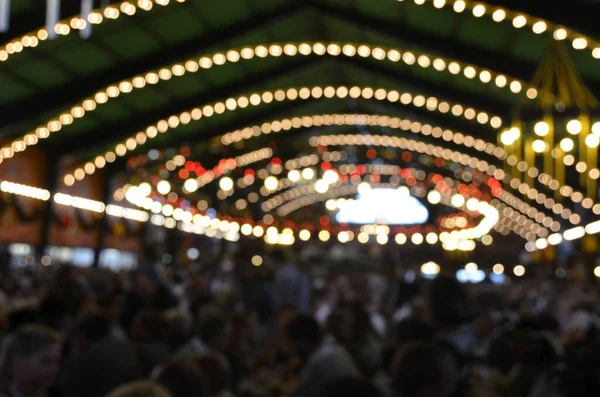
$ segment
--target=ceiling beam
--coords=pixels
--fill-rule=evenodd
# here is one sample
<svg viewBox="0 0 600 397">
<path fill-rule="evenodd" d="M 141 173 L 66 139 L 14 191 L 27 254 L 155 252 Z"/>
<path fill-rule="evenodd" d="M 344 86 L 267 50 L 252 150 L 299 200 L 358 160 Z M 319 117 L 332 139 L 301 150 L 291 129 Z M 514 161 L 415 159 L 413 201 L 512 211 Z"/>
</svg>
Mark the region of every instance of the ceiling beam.
<svg viewBox="0 0 600 397">
<path fill-rule="evenodd" d="M 111 84 L 145 71 L 154 69 L 196 56 L 214 46 L 216 42 L 226 42 L 255 30 L 264 29 L 266 25 L 280 20 L 304 8 L 303 2 L 292 1 L 274 9 L 256 14 L 240 22 L 230 24 L 209 32 L 201 37 L 188 40 L 161 50 L 146 56 L 122 63 L 106 72 L 84 76 L 62 86 L 40 93 L 36 96 L 0 107 L 0 118 L 5 136 L 22 132 L 17 122 L 34 118 L 38 115 L 50 112 L 55 109 L 63 109 L 73 104 L 77 99 L 82 99 Z"/>
</svg>

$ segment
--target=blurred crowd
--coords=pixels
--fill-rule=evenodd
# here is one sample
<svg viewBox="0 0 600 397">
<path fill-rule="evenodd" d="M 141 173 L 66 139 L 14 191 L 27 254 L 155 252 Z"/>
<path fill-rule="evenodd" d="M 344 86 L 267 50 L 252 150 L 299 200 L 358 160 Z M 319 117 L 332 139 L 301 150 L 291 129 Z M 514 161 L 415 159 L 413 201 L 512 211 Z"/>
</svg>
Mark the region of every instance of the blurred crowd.
<svg viewBox="0 0 600 397">
<path fill-rule="evenodd" d="M 117 273 L 100 269 L 57 266 L 18 269 L 0 280 L 0 337 L 3 346 L 0 361 L 0 397 L 215 397 L 219 396 L 374 397 L 580 397 L 600 395 L 600 348 L 597 286 L 561 280 L 521 280 L 513 284 L 463 284 L 441 274 L 436 279 L 407 282 L 404 277 L 392 277 L 373 272 L 349 272 L 314 281 L 286 252 L 277 251 L 265 256 L 262 266 L 252 266 L 249 259 L 241 256 L 225 271 L 222 266 L 199 269 L 147 265 L 132 271 Z"/>
</svg>

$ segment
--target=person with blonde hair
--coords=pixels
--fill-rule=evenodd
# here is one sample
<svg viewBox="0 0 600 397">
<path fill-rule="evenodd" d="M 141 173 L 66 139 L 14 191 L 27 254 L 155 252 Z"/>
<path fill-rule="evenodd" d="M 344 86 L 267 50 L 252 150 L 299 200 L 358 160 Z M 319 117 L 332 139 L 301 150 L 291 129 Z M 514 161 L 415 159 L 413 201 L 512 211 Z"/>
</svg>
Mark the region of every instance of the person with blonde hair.
<svg viewBox="0 0 600 397">
<path fill-rule="evenodd" d="M 171 397 L 171 395 L 166 389 L 161 386 L 149 381 L 136 381 L 124 385 L 119 387 L 111 392 L 105 397 Z"/>
<path fill-rule="evenodd" d="M 39 325 L 27 325 L 20 328 L 5 341 L 0 360 L 0 397 L 44 397 L 47 391 L 54 383 L 59 370 L 61 355 L 61 339 L 57 332 L 47 327 Z"/>
</svg>

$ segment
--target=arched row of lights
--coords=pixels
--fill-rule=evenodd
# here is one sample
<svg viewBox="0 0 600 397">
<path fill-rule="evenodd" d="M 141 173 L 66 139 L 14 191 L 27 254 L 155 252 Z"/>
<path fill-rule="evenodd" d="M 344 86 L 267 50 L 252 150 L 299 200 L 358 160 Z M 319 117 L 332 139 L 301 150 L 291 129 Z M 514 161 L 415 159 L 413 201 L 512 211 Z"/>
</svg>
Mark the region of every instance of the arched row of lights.
<svg viewBox="0 0 600 397">
<path fill-rule="evenodd" d="M 437 139 L 441 138 L 448 142 L 452 141 L 456 144 L 474 148 L 479 151 L 491 154 L 500 159 L 504 159 L 506 154 L 503 149 L 492 144 L 472 137 L 428 125 L 388 116 L 343 114 L 341 115 L 325 115 L 298 117 L 290 119 L 277 120 L 269 123 L 264 123 L 260 126 L 248 127 L 225 134 L 220 138 L 223 144 L 227 145 L 257 136 L 273 132 L 286 131 L 291 129 L 306 128 L 313 126 L 328 125 L 372 125 L 384 127 L 398 128 L 415 133 L 420 133 L 426 136 L 430 135 Z M 521 183 L 518 179 L 512 178 L 501 170 L 496 170 L 498 179 L 512 182 L 517 181 Z M 528 167 L 525 162 L 519 162 L 518 167 Z M 537 172 L 535 166 L 527 169 Z M 460 156 L 452 160 L 459 161 Z M 392 140 L 399 138 L 393 136 Z"/>
<path fill-rule="evenodd" d="M 264 176 L 265 181 L 265 185 L 269 182 L 274 181 L 272 185 L 268 191 L 274 191 L 278 190 L 280 186 L 288 187 L 289 183 L 282 183 L 285 182 L 289 182 L 285 178 L 278 181 L 275 177 L 267 177 L 267 173 Z M 308 158 L 313 157 L 317 158 L 314 154 L 309 156 L 305 156 L 301 159 L 291 160 L 286 161 L 286 168 L 291 171 L 287 174 L 289 175 L 293 172 L 298 173 L 298 176 L 303 175 L 304 171 L 308 170 L 312 171 L 310 168 L 306 169 L 301 172 L 297 170 L 291 169 L 297 160 L 301 163 L 306 158 L 309 162 Z M 528 230 L 530 227 L 534 233 L 538 233 L 542 236 L 547 236 L 548 230 L 536 224 L 534 225 L 527 225 Z M 433 153 L 432 148 L 435 149 L 432 144 L 428 146 L 425 146 L 425 151 L 421 145 L 421 152 Z M 229 177 L 225 177 L 220 180 L 228 180 L 228 189 L 233 189 L 234 183 Z M 332 156 L 337 156 L 340 160 L 342 157 L 342 152 L 332 152 L 328 155 Z M 366 136 L 365 139 L 370 140 L 374 138 L 371 136 Z M 310 176 L 308 179 L 314 178 L 314 170 Z M 313 138 L 313 144 L 316 145 L 318 144 L 318 139 L 315 141 Z M 453 154 L 453 153 L 447 154 L 449 160 Z M 294 182 L 298 181 L 299 178 L 293 177 Z M 304 186 L 302 189 L 306 190 L 308 186 Z M 171 213 L 170 206 L 169 207 L 169 214 Z M 478 164 L 471 164 L 476 167 Z M 533 234 L 533 239 L 535 239 L 535 234 Z M 561 225 L 557 222 L 558 226 Z M 413 148 L 414 151 L 417 148 Z M 266 188 L 266 186 L 262 188 L 260 189 Z M 311 193 L 309 192 L 303 192 L 306 193 Z M 470 163 L 470 160 L 467 162 Z M 403 146 L 407 146 L 406 144 Z M 326 152 L 324 155 L 328 153 Z M 530 239 L 532 238 L 528 236 Z"/>
<path fill-rule="evenodd" d="M 459 132 L 455 132 L 401 118 L 376 115 L 335 114 L 333 115 L 317 115 L 278 120 L 258 126 L 248 127 L 224 134 L 221 140 L 222 144 L 227 145 L 254 137 L 260 132 L 264 134 L 322 125 L 367 125 L 393 128 L 427 136 L 464 146 L 493 156 L 522 172 L 526 172 L 530 175 L 537 176 L 537 180 L 543 185 L 547 186 L 552 190 L 563 189 L 559 181 L 540 171 L 535 167 L 529 166 L 527 162 L 521 161 L 514 155 L 508 156 L 504 149 L 496 145 Z M 499 169 L 503 176 L 497 178 L 507 183 L 524 195 L 531 194 L 538 191 L 517 178 L 513 178 Z M 579 198 L 586 209 L 592 208 L 600 214 L 600 205 L 596 204 L 592 198 L 586 197 L 581 192 L 577 192 L 568 186 L 566 192 L 571 192 L 571 197 L 575 203 Z M 328 145 L 327 137 L 317 144 Z M 564 190 L 559 192 L 563 194 Z"/>
<path fill-rule="evenodd" d="M 86 20 L 78 16 L 74 16 L 63 19 L 54 26 L 54 33 L 61 36 L 66 36 L 74 32 L 84 30 L 90 24 L 95 25 L 99 25 L 107 21 L 115 20 L 121 18 L 135 15 L 138 9 L 144 11 L 149 11 L 153 9 L 154 4 L 161 6 L 167 6 L 171 2 L 168 0 L 136 0 L 129 0 L 102 8 L 95 9 L 88 15 Z M 10 59 L 15 55 L 23 52 L 28 48 L 36 48 L 40 43 L 49 39 L 49 31 L 44 27 L 37 30 L 29 32 L 7 43 L 0 47 L 0 63 L 4 62 Z M 182 3 L 186 2 L 186 0 L 173 0 L 173 2 Z"/>
<path fill-rule="evenodd" d="M 369 100 L 373 98 L 377 100 L 423 107 L 433 112 L 446 113 L 455 117 L 462 117 L 468 120 L 474 120 L 481 124 L 489 124 L 496 128 L 500 128 L 503 120 L 498 116 L 490 115 L 484 111 L 480 111 L 431 96 L 427 97 L 423 95 L 380 88 L 362 87 L 331 86 L 323 87 L 317 86 L 313 87 L 292 88 L 269 91 L 241 96 L 237 98 L 229 98 L 222 102 L 217 102 L 179 114 L 173 115 L 166 119 L 161 120 L 145 131 L 141 131 L 116 146 L 114 151 L 107 152 L 102 160 L 100 156 L 93 162 L 89 162 L 85 167 L 77 169 L 75 172 L 85 178 L 86 169 L 93 170 L 101 168 L 108 162 L 114 161 L 117 156 L 121 156 L 172 128 L 176 128 L 180 123 L 185 124 L 205 118 L 242 108 L 275 102 L 327 98 L 360 98 Z M 30 133 L 6 146 L 0 149 L 0 159 L 11 158 L 15 154 L 37 144 L 39 140 L 48 138 L 51 133 L 61 130 L 64 126 L 72 124 L 75 119 L 84 117 L 86 107 L 77 106 L 75 111 L 70 113 L 66 112 Z M 91 109 L 96 107 L 95 102 L 86 108 Z M 119 89 L 114 87 L 114 95 L 118 95 Z"/>
<path fill-rule="evenodd" d="M 450 8 L 455 12 L 460 14 L 466 12 L 470 12 L 475 18 L 489 17 L 493 22 L 500 23 L 508 23 L 517 30 L 529 27 L 534 34 L 550 34 L 553 39 L 559 41 L 567 40 L 571 41 L 572 47 L 577 50 L 582 50 L 589 49 L 593 58 L 600 59 L 600 42 L 593 39 L 568 27 L 551 22 L 545 19 L 489 4 L 480 1 L 462 0 L 413 0 L 416 5 L 422 5 L 426 3 L 430 3 L 437 9 L 441 9 L 445 7 Z M 406 0 L 396 0 L 401 2 Z"/>
<path fill-rule="evenodd" d="M 318 43 L 289 43 L 261 45 L 228 50 L 199 58 L 195 58 L 163 68 L 157 71 L 150 71 L 143 75 L 139 75 L 108 86 L 98 92 L 93 96 L 73 106 L 70 111 L 65 112 L 40 126 L 35 130 L 12 142 L 10 146 L 0 149 L 0 160 L 11 157 L 16 152 L 20 152 L 46 138 L 64 127 L 72 124 L 101 105 L 119 96 L 128 94 L 138 89 L 177 77 L 233 62 L 258 58 L 302 55 L 306 56 L 310 54 L 353 57 L 357 56 L 374 59 L 380 61 L 402 62 L 408 65 L 417 65 L 423 68 L 431 67 L 438 72 L 446 71 L 454 75 L 461 73 L 467 78 L 476 79 L 484 84 L 494 84 L 498 87 L 509 87 L 511 93 L 519 94 L 527 85 L 524 81 L 479 67 L 440 57 L 435 57 L 429 54 L 402 50 L 394 48 L 380 47 L 364 44 L 340 43 Z M 401 103 L 407 104 L 412 103 L 416 106 L 425 106 L 432 111 L 434 106 L 442 113 L 451 113 L 458 117 L 462 115 L 469 120 L 476 120 L 482 124 L 489 124 L 496 129 L 502 125 L 502 118 L 459 105 L 450 106 L 449 102 L 433 97 L 426 98 L 422 95 L 416 95 L 415 98 L 405 95 Z M 533 86 L 526 89 L 527 98 L 533 99 L 537 97 L 537 91 Z M 247 106 L 248 99 L 236 105 L 242 107 Z"/>
</svg>

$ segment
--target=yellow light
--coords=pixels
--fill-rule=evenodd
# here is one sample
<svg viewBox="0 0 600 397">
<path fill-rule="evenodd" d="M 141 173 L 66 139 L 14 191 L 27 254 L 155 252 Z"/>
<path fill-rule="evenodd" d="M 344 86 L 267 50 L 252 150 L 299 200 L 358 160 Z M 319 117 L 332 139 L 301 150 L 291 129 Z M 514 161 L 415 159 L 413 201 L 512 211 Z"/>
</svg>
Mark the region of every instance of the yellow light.
<svg viewBox="0 0 600 397">
<path fill-rule="evenodd" d="M 568 122 L 566 126 L 567 130 L 567 132 L 573 135 L 576 135 L 580 133 L 582 129 L 582 125 L 580 121 L 576 119 L 573 119 Z"/>
<path fill-rule="evenodd" d="M 279 182 L 277 178 L 273 176 L 269 176 L 269 177 L 265 179 L 264 184 L 265 188 L 269 190 L 270 191 L 274 191 L 278 188 L 279 184 Z"/>
<path fill-rule="evenodd" d="M 537 153 L 541 153 L 545 152 L 547 148 L 547 143 L 542 140 L 538 140 L 540 139 L 533 141 L 532 145 L 532 149 Z"/>
<path fill-rule="evenodd" d="M 600 139 L 597 135 L 593 134 L 586 136 L 585 141 L 586 145 L 590 148 L 594 148 L 598 147 L 600 143 Z"/>
<path fill-rule="evenodd" d="M 434 262 L 427 262 L 421 266 L 421 273 L 422 273 L 426 275 L 438 275 L 441 269 L 439 265 Z"/>
<path fill-rule="evenodd" d="M 496 274 L 500 275 L 504 273 L 505 269 L 503 265 L 501 264 L 497 264 L 493 266 L 493 272 Z"/>
<path fill-rule="evenodd" d="M 395 241 L 398 245 L 402 245 L 406 243 L 407 239 L 406 235 L 400 233 L 395 236 Z"/>
<path fill-rule="evenodd" d="M 540 34 L 546 31 L 547 29 L 547 24 L 543 21 L 537 21 L 532 27 L 533 32 L 536 34 Z"/>
<path fill-rule="evenodd" d="M 596 135 L 600 136 L 600 122 L 597 122 L 593 124 L 591 130 L 594 135 Z"/>
<path fill-rule="evenodd" d="M 518 265 L 514 267 L 513 271 L 515 275 L 515 276 L 520 277 L 524 275 L 525 273 L 525 269 L 522 265 Z"/>
<path fill-rule="evenodd" d="M 560 148 L 565 152 L 570 152 L 574 147 L 574 142 L 572 139 L 568 138 L 565 138 L 560 141 Z"/>
<path fill-rule="evenodd" d="M 588 43 L 586 39 L 584 38 L 577 38 L 573 40 L 572 44 L 573 48 L 579 50 L 584 49 L 587 47 Z"/>
<path fill-rule="evenodd" d="M 557 29 L 556 29 L 553 34 L 554 39 L 558 41 L 563 40 L 567 38 L 567 32 L 565 29 L 561 28 Z"/>
<path fill-rule="evenodd" d="M 323 230 L 319 232 L 318 237 L 321 241 L 325 242 L 329 240 L 330 238 L 330 234 L 327 230 Z"/>
<path fill-rule="evenodd" d="M 412 243 L 416 245 L 420 245 L 423 241 L 423 235 L 419 233 L 416 233 L 412 235 L 411 238 Z"/>
<path fill-rule="evenodd" d="M 254 266 L 258 267 L 262 265 L 263 263 L 263 259 L 261 256 L 257 255 L 256 255 L 252 257 L 251 261 Z"/>
<path fill-rule="evenodd" d="M 329 184 L 325 181 L 321 179 L 319 180 L 317 180 L 314 186 L 315 191 L 322 194 L 326 193 L 329 188 Z"/>
<path fill-rule="evenodd" d="M 387 244 L 388 240 L 388 236 L 385 234 L 378 234 L 376 238 L 377 243 L 381 244 L 379 245 L 383 245 Z"/>
<path fill-rule="evenodd" d="M 310 231 L 304 229 L 299 232 L 299 238 L 303 241 L 307 241 L 310 239 L 311 235 Z"/>
<path fill-rule="evenodd" d="M 542 121 L 535 124 L 534 129 L 535 134 L 541 137 L 545 136 L 549 133 L 550 129 L 550 127 L 547 122 Z"/>
<path fill-rule="evenodd" d="M 343 231 L 339 233 L 337 237 L 338 237 L 338 241 L 341 243 L 347 243 L 349 240 L 349 236 L 348 232 Z"/>
<path fill-rule="evenodd" d="M 451 199 L 451 203 L 454 207 L 459 208 L 463 206 L 465 202 L 465 200 L 463 196 L 459 194 L 455 194 Z"/>
<path fill-rule="evenodd" d="M 427 234 L 425 239 L 427 243 L 432 244 L 433 244 L 437 243 L 438 239 L 438 237 L 436 233 L 435 233 L 432 232 Z"/>
<path fill-rule="evenodd" d="M 472 11 L 473 15 L 478 18 L 484 15 L 486 11 L 485 5 L 479 4 L 475 6 Z"/>
<path fill-rule="evenodd" d="M 462 0 L 458 0 L 454 2 L 453 8 L 456 13 L 460 13 L 464 11 L 466 7 L 466 3 Z"/>
<path fill-rule="evenodd" d="M 143 197 L 147 197 L 151 194 L 152 190 L 151 185 L 145 182 L 138 186 L 138 191 Z"/>
<path fill-rule="evenodd" d="M 220 179 L 219 183 L 219 187 L 224 191 L 230 191 L 233 189 L 234 185 L 234 183 L 232 179 L 228 177 L 224 177 Z"/>
<path fill-rule="evenodd" d="M 517 15 L 513 20 L 513 26 L 516 28 L 521 28 L 526 25 L 527 21 L 527 19 L 526 17 L 522 15 Z"/>
<path fill-rule="evenodd" d="M 499 22 L 503 21 L 506 17 L 506 13 L 503 9 L 499 9 L 493 12 L 495 13 L 492 14 L 492 18 L 495 22 Z"/>
<path fill-rule="evenodd" d="M 600 266 L 596 266 L 598 267 L 595 267 L 594 271 L 594 275 L 598 278 L 600 278 Z"/>
<path fill-rule="evenodd" d="M 171 186 L 169 182 L 164 180 L 161 180 L 157 185 L 157 190 L 160 194 L 164 195 L 168 194 L 171 190 Z"/>
</svg>

